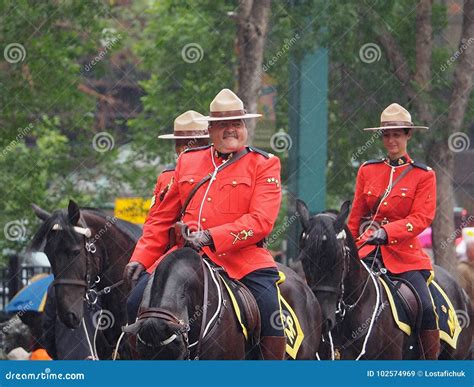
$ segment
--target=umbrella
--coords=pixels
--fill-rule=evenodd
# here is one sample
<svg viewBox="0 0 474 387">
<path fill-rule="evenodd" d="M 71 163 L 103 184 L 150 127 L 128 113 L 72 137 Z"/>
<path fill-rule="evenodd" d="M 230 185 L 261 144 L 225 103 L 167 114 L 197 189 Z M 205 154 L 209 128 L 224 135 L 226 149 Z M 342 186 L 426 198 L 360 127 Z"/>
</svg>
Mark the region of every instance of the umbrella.
<svg viewBox="0 0 474 387">
<path fill-rule="evenodd" d="M 11 313 L 23 311 L 24 312 L 30 311 L 43 312 L 46 299 L 48 286 L 53 282 L 53 275 L 39 274 L 31 278 L 30 284 L 21 289 L 5 307 L 5 312 L 9 312 Z"/>
</svg>

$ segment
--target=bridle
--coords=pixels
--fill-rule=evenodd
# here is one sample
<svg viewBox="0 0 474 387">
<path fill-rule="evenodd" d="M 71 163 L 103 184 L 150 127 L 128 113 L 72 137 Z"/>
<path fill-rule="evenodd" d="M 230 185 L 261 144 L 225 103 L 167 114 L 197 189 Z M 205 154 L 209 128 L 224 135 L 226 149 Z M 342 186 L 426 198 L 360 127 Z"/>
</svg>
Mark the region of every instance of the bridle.
<svg viewBox="0 0 474 387">
<path fill-rule="evenodd" d="M 81 216 L 78 223 L 81 226 L 73 226 L 73 230 L 77 233 L 83 235 L 84 239 L 84 247 L 86 251 L 86 274 L 85 279 L 55 278 L 53 282 L 53 286 L 64 285 L 71 285 L 85 288 L 85 301 L 91 306 L 96 305 L 101 295 L 110 293 L 111 290 L 119 286 L 123 283 L 123 279 L 111 285 L 105 287 L 98 291 L 97 288 L 102 279 L 101 274 L 104 270 L 104 257 L 98 257 L 95 255 L 97 251 L 96 243 L 96 238 L 91 238 L 92 234 L 91 230 L 87 225 L 82 216 Z M 93 260 L 99 262 L 99 269 L 97 274 L 93 280 L 91 270 Z M 63 230 L 62 226 L 59 224 L 54 224 L 51 230 Z M 105 259 L 107 262 L 107 250 L 104 248 Z"/>
<path fill-rule="evenodd" d="M 365 290 L 365 285 L 362 291 L 356 302 L 352 304 L 346 304 L 344 300 L 345 292 L 345 288 L 344 283 L 349 274 L 350 268 L 350 248 L 346 245 L 347 235 L 344 229 L 336 235 L 336 239 L 338 242 L 338 251 L 335 253 L 342 256 L 343 269 L 341 279 L 338 285 L 334 286 L 326 285 L 318 285 L 312 284 L 310 287 L 313 293 L 320 292 L 332 293 L 336 295 L 337 301 L 335 314 L 337 323 L 341 322 L 344 318 L 346 314 L 356 306 L 360 300 Z M 317 217 L 327 216 L 334 220 L 336 219 L 336 215 L 331 213 L 321 213 L 314 216 Z M 303 233 L 302 237 L 307 240 L 310 234 Z M 327 239 L 325 235 L 322 240 Z"/>
<path fill-rule="evenodd" d="M 181 334 L 186 348 L 185 359 L 190 361 L 191 357 L 191 352 L 190 348 L 194 345 L 189 345 L 189 338 L 190 324 L 179 318 L 174 314 L 166 309 L 155 307 L 148 307 L 140 309 L 137 320 L 141 320 L 147 318 L 157 318 L 178 327 L 170 337 L 158 343 L 148 343 L 143 340 L 137 332 L 137 340 L 146 346 L 153 349 L 165 346 L 173 342 Z M 200 356 L 202 343 L 205 335 L 209 300 L 209 278 L 208 269 L 204 262 L 204 258 L 200 258 L 201 265 L 203 273 L 203 298 L 202 313 L 199 337 L 196 343 L 196 351 L 194 356 L 194 360 L 198 360 Z"/>
</svg>

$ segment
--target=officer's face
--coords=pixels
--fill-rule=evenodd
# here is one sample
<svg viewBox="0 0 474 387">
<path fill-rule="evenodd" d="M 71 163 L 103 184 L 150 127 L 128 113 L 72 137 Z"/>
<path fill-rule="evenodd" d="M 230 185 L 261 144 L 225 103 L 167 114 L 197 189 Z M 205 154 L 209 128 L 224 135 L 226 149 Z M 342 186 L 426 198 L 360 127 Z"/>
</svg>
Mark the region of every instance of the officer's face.
<svg viewBox="0 0 474 387">
<path fill-rule="evenodd" d="M 225 120 L 223 121 L 210 122 L 209 131 L 210 138 L 216 150 L 223 153 L 229 153 L 237 151 L 246 145 L 248 134 L 244 120 Z"/>
<path fill-rule="evenodd" d="M 185 150 L 190 148 L 194 148 L 204 146 L 208 144 L 208 139 L 204 138 L 194 138 L 192 139 L 176 139 L 175 142 L 175 147 L 176 155 L 178 156 Z"/>
<path fill-rule="evenodd" d="M 404 129 L 390 129 L 386 130 L 383 130 L 382 137 L 383 144 L 387 152 L 389 157 L 393 159 L 403 156 L 406 152 L 408 140 L 411 138 L 411 132 L 405 133 Z"/>
</svg>

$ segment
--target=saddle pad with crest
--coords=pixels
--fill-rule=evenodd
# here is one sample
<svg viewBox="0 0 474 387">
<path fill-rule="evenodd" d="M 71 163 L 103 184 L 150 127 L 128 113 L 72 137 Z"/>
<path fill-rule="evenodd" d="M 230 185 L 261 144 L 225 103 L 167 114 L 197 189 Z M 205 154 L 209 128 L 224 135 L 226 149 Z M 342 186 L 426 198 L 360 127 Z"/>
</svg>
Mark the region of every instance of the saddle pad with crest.
<svg viewBox="0 0 474 387">
<path fill-rule="evenodd" d="M 433 301 L 440 331 L 440 339 L 444 341 L 454 349 L 456 349 L 457 340 L 460 333 L 461 329 L 454 307 L 446 294 L 435 280 L 432 280 L 429 286 L 429 288 Z M 412 324 L 404 307 L 402 302 L 400 302 L 396 287 L 388 283 L 384 278 L 380 277 L 381 282 L 386 293 L 391 309 L 393 317 L 396 323 L 401 330 L 409 336 L 412 332 Z"/>
<path fill-rule="evenodd" d="M 304 338 L 304 334 L 296 314 L 290 305 L 279 291 L 279 298 L 281 310 L 281 321 L 284 323 L 286 340 L 286 352 L 291 359 L 296 359 L 299 349 Z M 238 288 L 244 286 L 240 282 L 232 280 L 226 275 L 220 272 L 221 277 L 231 300 L 235 314 L 242 328 L 242 332 L 247 340 L 251 334 L 257 330 L 248 327 L 248 322 L 256 320 L 252 316 L 248 316 L 249 308 L 245 306 L 247 302 L 243 300 L 239 291 Z M 285 273 L 279 272 L 280 278 L 277 284 L 282 284 L 285 280 Z"/>
</svg>

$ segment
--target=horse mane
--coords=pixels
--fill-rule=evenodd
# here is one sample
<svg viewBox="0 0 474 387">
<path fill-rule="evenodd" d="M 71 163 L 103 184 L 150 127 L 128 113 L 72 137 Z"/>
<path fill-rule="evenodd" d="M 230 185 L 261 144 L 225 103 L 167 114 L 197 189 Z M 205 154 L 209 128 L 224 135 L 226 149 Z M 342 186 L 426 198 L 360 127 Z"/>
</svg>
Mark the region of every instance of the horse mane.
<svg viewBox="0 0 474 387">
<path fill-rule="evenodd" d="M 59 225 L 69 236 L 74 237 L 74 231 L 69 221 L 68 217 L 67 210 L 62 209 L 53 212 L 51 216 L 43 222 L 38 230 L 35 234 L 31 243 L 30 244 L 28 249 L 31 251 L 37 251 L 41 250 L 43 243 L 47 236 L 50 232 L 55 224 L 59 224 Z"/>
<path fill-rule="evenodd" d="M 92 207 L 84 207 L 80 209 L 83 210 L 88 211 L 99 217 L 105 221 L 110 221 L 118 230 L 124 234 L 133 241 L 137 242 L 142 235 L 142 228 L 135 224 L 115 217 L 111 217 L 104 212 L 100 209 Z"/>
<path fill-rule="evenodd" d="M 43 222 L 38 230 L 35 234 L 29 248 L 30 251 L 37 251 L 41 249 L 43 243 L 55 224 L 59 224 L 61 228 L 67 232 L 70 236 L 74 237 L 74 231 L 71 224 L 69 223 L 68 214 L 66 209 L 59 209 L 61 210 L 54 211 L 50 217 Z M 97 208 L 91 207 L 83 207 L 80 212 L 84 215 L 91 214 L 99 218 L 105 222 L 109 221 L 123 234 L 134 242 L 138 241 L 142 234 L 142 230 L 139 226 L 124 220 L 108 216 L 105 212 Z"/>
</svg>

